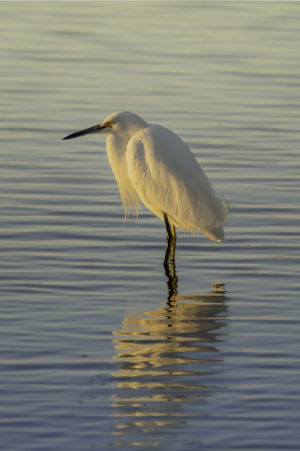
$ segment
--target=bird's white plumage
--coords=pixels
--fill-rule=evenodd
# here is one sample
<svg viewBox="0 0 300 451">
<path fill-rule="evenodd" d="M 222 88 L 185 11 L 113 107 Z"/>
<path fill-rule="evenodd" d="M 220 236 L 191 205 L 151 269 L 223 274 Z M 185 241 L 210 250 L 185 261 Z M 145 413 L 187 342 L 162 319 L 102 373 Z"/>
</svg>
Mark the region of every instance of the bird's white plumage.
<svg viewBox="0 0 300 451">
<path fill-rule="evenodd" d="M 149 124 L 134 113 L 123 112 L 112 114 L 100 124 L 70 135 L 64 139 L 68 139 L 90 133 L 108 133 L 106 145 L 109 161 L 116 179 L 125 211 L 129 208 L 134 208 L 137 213 L 140 208 L 141 202 L 158 217 L 167 220 L 171 225 L 190 232 L 201 232 L 212 240 L 221 241 L 224 237 L 223 226 L 227 213 L 226 204 L 217 198 L 208 179 L 189 148 L 178 136 L 168 129 L 162 126 Z"/>
<path fill-rule="evenodd" d="M 151 125 L 137 133 L 128 141 L 126 155 L 128 174 L 131 182 L 138 195 L 147 208 L 163 220 L 163 211 L 167 214 L 171 224 L 183 230 L 191 232 L 201 232 L 217 242 L 224 238 L 222 226 L 226 213 L 223 203 L 216 197 L 208 180 L 192 153 L 184 142 L 168 129 L 157 125 Z"/>
<path fill-rule="evenodd" d="M 201 232 L 213 240 L 220 241 L 224 238 L 223 226 L 226 216 L 226 205 L 217 198 L 205 174 L 187 145 L 176 135 L 167 128 L 157 125 L 148 124 L 137 116 L 132 114 L 129 126 L 120 129 L 119 133 L 111 133 L 107 140 L 107 150 L 110 163 L 119 187 L 122 200 L 125 208 L 132 207 L 139 210 L 140 199 L 147 208 L 163 220 L 163 213 L 167 214 L 171 224 L 183 230 L 191 232 Z M 111 115 L 104 122 L 114 119 L 115 115 Z M 118 113 L 118 115 L 128 114 L 132 113 Z"/>
</svg>

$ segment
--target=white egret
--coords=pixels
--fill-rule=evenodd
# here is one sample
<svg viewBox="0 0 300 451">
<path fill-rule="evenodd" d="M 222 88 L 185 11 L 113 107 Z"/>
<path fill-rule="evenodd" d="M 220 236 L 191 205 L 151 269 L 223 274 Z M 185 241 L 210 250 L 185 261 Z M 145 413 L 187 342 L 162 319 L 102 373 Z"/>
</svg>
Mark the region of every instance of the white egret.
<svg viewBox="0 0 300 451">
<path fill-rule="evenodd" d="M 194 232 L 201 232 L 210 239 L 219 242 L 224 238 L 223 226 L 227 212 L 226 204 L 216 196 L 208 179 L 187 145 L 175 134 L 170 130 L 162 126 L 150 124 L 134 113 L 126 112 L 112 113 L 101 123 L 89 128 L 71 134 L 62 139 L 70 139 L 92 133 L 101 133 L 108 134 L 106 145 L 110 164 L 118 185 L 125 212 L 132 207 L 138 214 L 141 202 L 155 215 L 165 222 L 167 233 L 167 249 L 165 262 L 169 258 L 171 249 L 173 261 L 175 252 L 176 236 L 175 227 L 185 231 Z"/>
</svg>

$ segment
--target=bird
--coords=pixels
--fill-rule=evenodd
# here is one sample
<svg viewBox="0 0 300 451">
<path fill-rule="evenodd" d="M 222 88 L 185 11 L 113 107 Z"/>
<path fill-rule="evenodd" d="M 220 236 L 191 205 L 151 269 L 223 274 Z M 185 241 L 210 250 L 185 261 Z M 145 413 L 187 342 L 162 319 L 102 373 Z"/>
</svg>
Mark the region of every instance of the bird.
<svg viewBox="0 0 300 451">
<path fill-rule="evenodd" d="M 169 129 L 163 126 L 148 123 L 137 114 L 130 112 L 117 112 L 110 115 L 102 122 L 94 126 L 67 135 L 63 140 L 67 140 L 90 134 L 107 134 L 106 146 L 109 162 L 116 180 L 126 215 L 128 211 L 133 210 L 137 216 L 143 203 L 152 213 L 165 222 L 167 237 L 167 245 L 165 259 L 165 263 L 169 260 L 174 260 L 177 235 L 176 228 L 185 231 L 195 233 L 200 232 L 213 241 L 220 242 L 224 239 L 224 232 L 223 228 L 227 215 L 227 204 L 216 196 L 210 182 L 187 144 L 177 135 Z"/>
</svg>

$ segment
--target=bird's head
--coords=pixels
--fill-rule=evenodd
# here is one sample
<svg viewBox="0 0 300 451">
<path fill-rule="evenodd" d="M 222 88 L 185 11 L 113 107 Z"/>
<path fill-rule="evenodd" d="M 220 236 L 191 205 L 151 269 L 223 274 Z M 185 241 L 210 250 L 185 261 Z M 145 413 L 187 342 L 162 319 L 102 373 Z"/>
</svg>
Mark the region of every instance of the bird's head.
<svg viewBox="0 0 300 451">
<path fill-rule="evenodd" d="M 101 123 L 91 127 L 78 131 L 67 136 L 63 138 L 63 140 L 75 138 L 83 135 L 95 133 L 131 135 L 138 131 L 139 129 L 143 128 L 148 125 L 142 118 L 135 114 L 130 112 L 117 112 L 119 113 L 114 113 L 109 116 Z"/>
</svg>

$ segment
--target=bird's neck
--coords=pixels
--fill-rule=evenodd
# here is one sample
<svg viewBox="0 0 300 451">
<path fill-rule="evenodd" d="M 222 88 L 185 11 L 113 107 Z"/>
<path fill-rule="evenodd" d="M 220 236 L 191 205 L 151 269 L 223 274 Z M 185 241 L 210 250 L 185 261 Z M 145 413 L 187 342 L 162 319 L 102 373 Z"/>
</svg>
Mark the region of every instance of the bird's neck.
<svg viewBox="0 0 300 451">
<path fill-rule="evenodd" d="M 107 136 L 106 146 L 108 155 L 111 153 L 115 155 L 120 157 L 125 155 L 128 141 L 129 141 L 130 137 L 122 134 L 123 135 L 117 135 L 111 134 Z"/>
</svg>

